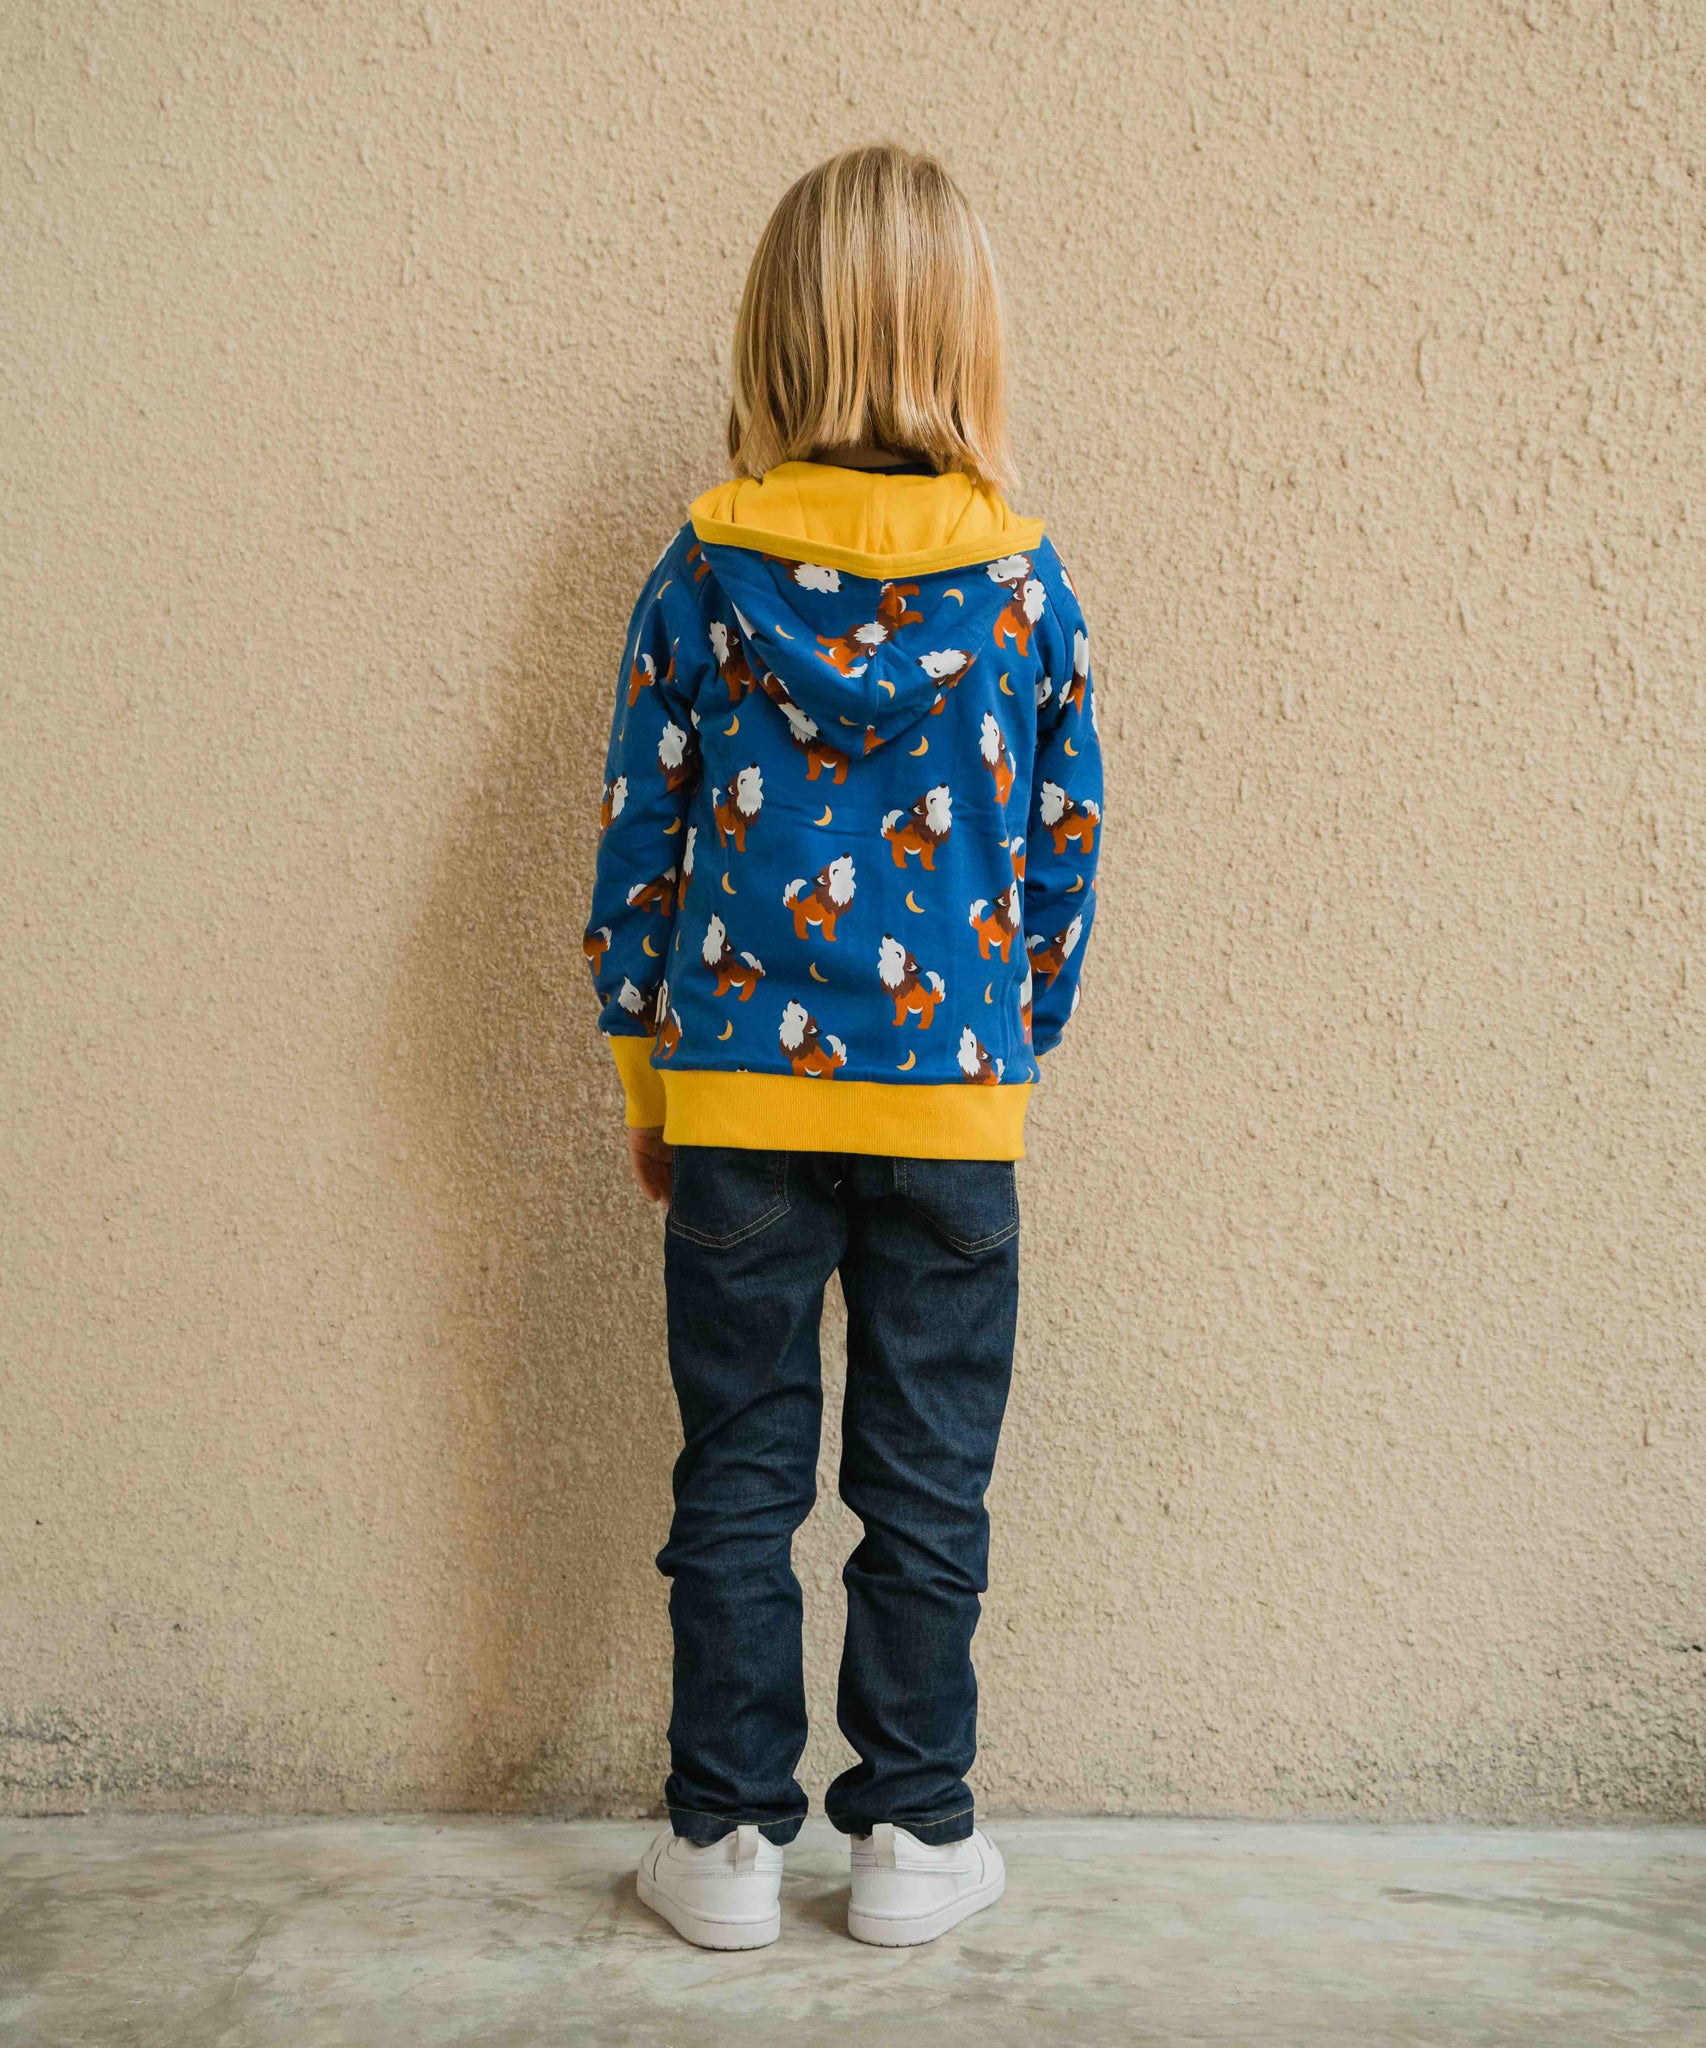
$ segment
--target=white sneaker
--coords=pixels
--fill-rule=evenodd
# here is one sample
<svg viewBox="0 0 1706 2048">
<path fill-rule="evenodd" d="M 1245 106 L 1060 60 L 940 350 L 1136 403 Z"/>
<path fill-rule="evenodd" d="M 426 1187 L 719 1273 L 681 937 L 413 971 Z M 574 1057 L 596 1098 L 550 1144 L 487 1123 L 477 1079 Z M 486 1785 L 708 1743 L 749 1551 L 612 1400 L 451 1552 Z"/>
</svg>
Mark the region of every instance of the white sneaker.
<svg viewBox="0 0 1706 2048">
<path fill-rule="evenodd" d="M 769 1842 L 755 1825 L 741 1825 L 711 1845 L 699 1846 L 665 1828 L 641 1857 L 637 1877 L 638 1897 L 689 1941 L 707 1949 L 734 1950 L 761 1947 L 777 1940 L 780 1930 L 779 1892 L 784 1860 L 782 1848 Z"/>
<path fill-rule="evenodd" d="M 847 1929 L 854 1938 L 876 1945 L 903 1946 L 930 1942 L 966 1917 L 1001 1898 L 1006 1877 L 1000 1852 L 979 1829 L 961 1841 L 937 1845 L 925 1844 L 900 1825 L 878 1824 L 870 1835 L 851 1837 L 852 1889 Z"/>
</svg>

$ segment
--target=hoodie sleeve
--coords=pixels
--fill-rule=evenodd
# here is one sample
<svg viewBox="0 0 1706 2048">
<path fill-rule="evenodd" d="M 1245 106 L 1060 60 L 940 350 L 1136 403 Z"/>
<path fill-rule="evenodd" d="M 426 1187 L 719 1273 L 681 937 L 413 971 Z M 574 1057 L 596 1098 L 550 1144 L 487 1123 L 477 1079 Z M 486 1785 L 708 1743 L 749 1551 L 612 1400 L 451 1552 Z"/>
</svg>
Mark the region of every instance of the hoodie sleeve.
<svg viewBox="0 0 1706 2048">
<path fill-rule="evenodd" d="M 1032 1046 L 1039 1056 L 1055 1047 L 1078 1004 L 1080 975 L 1094 917 L 1102 819 L 1103 785 L 1087 630 L 1071 578 L 1046 542 L 1038 558 L 1048 600 L 1043 623 L 1044 666 L 1037 685 L 1037 746 L 1032 778 L 1022 902 L 1032 986 Z"/>
<path fill-rule="evenodd" d="M 626 1097 L 626 1123 L 655 1128 L 664 1121 L 664 1087 L 650 1064 L 658 1021 L 668 1004 L 664 976 L 679 898 L 687 812 L 699 780 L 700 762 L 689 687 L 679 680 L 663 597 L 684 570 L 684 553 L 693 536 L 687 528 L 660 558 L 632 614 L 619 677 L 604 770 L 600 833 L 590 915 L 583 942 L 601 1007 L 598 1026 L 610 1041 Z"/>
</svg>

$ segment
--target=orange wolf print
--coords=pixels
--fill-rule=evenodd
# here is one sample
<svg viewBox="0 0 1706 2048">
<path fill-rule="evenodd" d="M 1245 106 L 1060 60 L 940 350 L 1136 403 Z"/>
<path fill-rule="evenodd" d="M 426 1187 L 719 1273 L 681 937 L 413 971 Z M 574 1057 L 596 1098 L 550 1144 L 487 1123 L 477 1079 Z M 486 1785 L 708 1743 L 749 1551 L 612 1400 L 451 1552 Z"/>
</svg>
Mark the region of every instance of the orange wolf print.
<svg viewBox="0 0 1706 2048">
<path fill-rule="evenodd" d="M 750 952 L 736 952 L 730 943 L 725 925 L 720 915 L 712 913 L 701 948 L 702 963 L 714 975 L 716 982 L 715 992 L 718 997 L 726 996 L 733 989 L 738 991 L 738 1000 L 744 1003 L 749 1000 L 764 972 L 761 962 Z"/>
<path fill-rule="evenodd" d="M 921 622 L 923 614 L 908 607 L 906 600 L 918 592 L 917 584 L 883 583 L 879 593 L 876 619 L 839 636 L 817 636 L 821 659 L 832 664 L 842 675 L 851 679 L 863 674 L 873 651 L 887 642 L 904 624 Z"/>
<path fill-rule="evenodd" d="M 902 1027 L 910 1016 L 917 1016 L 919 1029 L 929 1029 L 936 1010 L 946 993 L 943 977 L 936 971 L 921 972 L 914 956 L 893 936 L 884 934 L 879 951 L 878 977 L 885 992 L 894 1002 L 894 1025 Z"/>
<path fill-rule="evenodd" d="M 881 833 L 890 845 L 895 867 L 905 869 L 909 854 L 918 854 L 924 869 L 933 870 L 936 850 L 948 839 L 952 826 L 950 786 L 943 782 L 918 797 L 907 811 L 893 810 L 883 818 Z"/>
<path fill-rule="evenodd" d="M 805 1077 L 828 1077 L 847 1062 L 846 1047 L 838 1037 L 821 1032 L 817 1022 L 798 1001 L 790 1001 L 785 1008 L 779 1030 L 779 1044 L 795 1075 Z"/>
<path fill-rule="evenodd" d="M 851 855 L 842 854 L 819 872 L 811 882 L 799 877 L 787 884 L 783 892 L 783 903 L 792 911 L 796 935 L 801 941 L 809 937 L 809 927 L 816 925 L 825 941 L 834 942 L 837 919 L 850 909 L 855 893 L 855 871 Z"/>
</svg>

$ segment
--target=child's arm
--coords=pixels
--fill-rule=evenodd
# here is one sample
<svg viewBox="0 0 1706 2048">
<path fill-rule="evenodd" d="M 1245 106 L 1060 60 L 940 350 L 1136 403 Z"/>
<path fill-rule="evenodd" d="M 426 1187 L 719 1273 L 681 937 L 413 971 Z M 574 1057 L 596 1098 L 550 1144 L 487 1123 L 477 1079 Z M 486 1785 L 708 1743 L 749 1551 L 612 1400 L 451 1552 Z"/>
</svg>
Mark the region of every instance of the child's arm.
<svg viewBox="0 0 1706 2048">
<path fill-rule="evenodd" d="M 1071 581 L 1046 542 L 1038 558 L 1048 600 L 1041 623 L 1046 667 L 1038 688 L 1037 735 L 1023 885 L 1024 928 L 1032 977 L 1032 1047 L 1039 1056 L 1054 1048 L 1077 1005 L 1080 975 L 1094 915 L 1101 836 L 1103 785 L 1086 627 Z"/>
<path fill-rule="evenodd" d="M 649 1062 L 659 1024 L 667 1013 L 666 968 L 679 898 L 687 813 L 700 776 L 699 750 L 687 693 L 678 681 L 662 596 L 676 577 L 684 539 L 677 539 L 655 568 L 632 614 L 607 749 L 595 883 L 584 945 L 601 1005 L 600 1028 L 610 1041 L 626 1096 L 626 1123 L 632 1129 L 655 1130 L 664 1123 L 664 1086 Z"/>
</svg>

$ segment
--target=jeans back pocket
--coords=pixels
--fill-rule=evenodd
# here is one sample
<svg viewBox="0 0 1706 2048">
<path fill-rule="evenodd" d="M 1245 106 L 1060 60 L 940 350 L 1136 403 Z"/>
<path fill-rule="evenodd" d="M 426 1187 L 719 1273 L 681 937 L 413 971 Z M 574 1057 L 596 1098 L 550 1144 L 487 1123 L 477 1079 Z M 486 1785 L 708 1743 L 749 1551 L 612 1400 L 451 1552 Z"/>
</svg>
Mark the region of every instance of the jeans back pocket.
<svg viewBox="0 0 1706 2048">
<path fill-rule="evenodd" d="M 750 1238 L 788 1212 L 790 1206 L 787 1153 L 731 1147 L 679 1145 L 673 1148 L 671 1187 L 667 1229 L 705 1248 L 727 1248 Z"/>
</svg>

